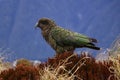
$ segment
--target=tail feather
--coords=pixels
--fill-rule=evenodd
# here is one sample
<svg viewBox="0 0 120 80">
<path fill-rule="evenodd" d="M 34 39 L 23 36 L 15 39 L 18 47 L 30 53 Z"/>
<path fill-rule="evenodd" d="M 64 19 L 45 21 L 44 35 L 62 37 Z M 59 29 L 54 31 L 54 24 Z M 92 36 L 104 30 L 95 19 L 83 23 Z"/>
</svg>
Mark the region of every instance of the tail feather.
<svg viewBox="0 0 120 80">
<path fill-rule="evenodd" d="M 86 46 L 86 47 L 97 50 L 100 50 L 100 47 L 92 46 Z"/>
<path fill-rule="evenodd" d="M 97 43 L 98 41 L 97 40 L 93 38 L 89 38 L 90 41 L 93 42 Z"/>
<path fill-rule="evenodd" d="M 89 44 L 85 46 L 85 47 L 97 50 L 100 50 L 100 47 L 96 47 L 95 44 L 91 43 L 87 43 Z"/>
</svg>

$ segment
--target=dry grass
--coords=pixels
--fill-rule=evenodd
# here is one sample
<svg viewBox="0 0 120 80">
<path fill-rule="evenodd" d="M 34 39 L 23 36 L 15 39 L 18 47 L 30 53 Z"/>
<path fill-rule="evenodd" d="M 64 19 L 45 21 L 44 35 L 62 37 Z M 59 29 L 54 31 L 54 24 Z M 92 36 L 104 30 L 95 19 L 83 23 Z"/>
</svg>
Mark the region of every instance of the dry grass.
<svg viewBox="0 0 120 80">
<path fill-rule="evenodd" d="M 64 67 L 59 67 L 58 69 L 53 70 L 52 71 L 50 67 L 46 67 L 44 70 L 43 74 L 40 74 L 41 76 L 40 80 L 73 80 L 74 78 L 75 77 L 71 75 L 70 77 L 69 74 L 65 73 L 66 74 L 56 75 L 59 73 L 59 68 L 60 69 L 64 69 Z M 58 70 L 57 72 L 56 70 L 57 70 Z"/>
<path fill-rule="evenodd" d="M 113 67 L 112 65 L 110 68 L 111 73 L 115 74 L 110 76 L 115 76 L 116 80 L 120 80 L 120 36 L 117 36 L 119 37 L 115 40 L 109 53 L 110 53 L 109 61 L 110 59 L 113 63 Z"/>
<path fill-rule="evenodd" d="M 5 70 L 11 67 L 10 63 L 9 62 L 5 62 L 3 61 L 4 57 L 0 57 L 0 73 Z"/>
<path fill-rule="evenodd" d="M 71 54 L 73 55 L 66 54 L 62 54 L 57 57 L 58 58 L 54 57 L 51 60 L 50 58 L 46 64 L 44 62 L 44 66 L 40 67 L 36 67 L 33 65 L 28 65 L 29 61 L 25 59 L 21 59 L 17 62 L 23 65 L 19 65 L 10 69 L 9 67 L 7 68 L 4 62 L 2 60 L 0 64 L 1 70 L 5 70 L 4 71 L 0 72 L 2 73 L 0 78 L 3 78 L 3 80 L 8 79 L 6 80 L 17 79 L 20 77 L 22 78 L 20 80 L 23 80 L 24 77 L 25 78 L 24 80 L 56 80 L 120 80 L 120 59 L 119 55 L 117 59 L 113 58 L 109 59 L 115 64 L 111 66 L 109 63 L 105 64 L 107 63 L 96 62 L 95 59 L 89 56 L 82 54 L 84 55 L 79 56 L 76 54 Z M 31 78 L 28 74 L 28 72 L 31 76 L 32 74 Z M 112 79 L 114 78 L 115 75 L 116 79 Z M 24 74 L 25 76 L 23 77 L 22 75 Z M 28 64 L 27 65 L 27 66 L 24 65 Z M 14 74 L 15 76 L 15 77 L 13 76 Z M 60 59 L 63 58 L 65 59 Z M 6 70 L 4 69 L 8 69 L 7 70 Z M 66 55 L 70 55 L 68 56 Z M 109 67 L 109 71 L 108 69 Z M 35 73 L 37 74 L 34 74 Z"/>
<path fill-rule="evenodd" d="M 20 77 L 21 77 L 21 79 L 20 80 L 25 77 L 22 77 L 21 74 L 21 72 L 26 75 L 26 77 L 27 78 L 23 80 L 34 80 L 34 79 L 41 80 L 120 80 L 120 55 L 117 56 L 117 58 L 112 56 L 109 58 L 108 62 L 105 61 L 103 62 L 96 62 L 96 60 L 92 57 L 90 55 L 84 54 L 79 55 L 75 54 L 65 53 L 54 57 L 50 59 L 48 59 L 48 62 L 44 63 L 42 67 L 38 66 L 36 67 L 29 62 L 29 60 L 23 59 L 17 60 L 17 66 L 10 69 L 10 64 L 7 63 L 3 61 L 3 58 L 0 58 L 0 66 L 1 78 L 3 78 L 3 80 L 6 78 L 8 80 L 8 79 L 11 80 L 10 78 L 14 79 L 15 77 L 13 75 L 17 74 L 16 77 L 17 75 L 16 79 Z M 27 75 L 29 72 L 30 76 L 31 74 L 33 78 L 32 78 L 28 76 Z M 112 60 L 112 64 L 110 63 L 108 63 L 109 61 L 111 62 Z M 12 73 L 11 75 L 11 71 L 12 69 Z M 35 73 L 37 74 L 32 74 Z M 5 74 L 6 72 L 6 76 Z M 11 76 L 8 76 L 9 75 Z"/>
<path fill-rule="evenodd" d="M 78 63 L 77 62 L 76 65 L 74 65 L 72 69 L 70 71 L 66 70 L 66 65 L 72 63 L 67 61 L 72 57 L 77 55 L 75 54 L 73 54 L 67 58 L 59 63 L 61 65 L 59 65 L 55 68 L 54 68 L 50 66 L 48 66 L 44 68 L 42 74 L 40 71 L 41 79 L 39 80 L 74 80 L 76 76 L 79 80 L 83 80 L 81 78 L 77 77 L 77 75 L 73 74 L 77 72 L 76 71 L 83 65 L 86 65 L 84 64 L 85 62 L 86 61 L 82 62 L 81 66 L 77 67 L 73 73 L 72 72 L 72 71 L 76 66 L 77 64 L 79 63 L 86 58 L 87 58 L 89 57 L 84 57 L 84 58 L 78 61 Z M 65 72 L 61 74 L 61 71 Z"/>
<path fill-rule="evenodd" d="M 117 57 L 110 57 L 110 59 L 113 63 L 113 67 L 112 65 L 109 69 L 111 73 L 112 73 L 114 74 L 110 76 L 113 76 L 117 79 L 115 80 L 120 80 L 120 55 L 119 53 Z"/>
</svg>

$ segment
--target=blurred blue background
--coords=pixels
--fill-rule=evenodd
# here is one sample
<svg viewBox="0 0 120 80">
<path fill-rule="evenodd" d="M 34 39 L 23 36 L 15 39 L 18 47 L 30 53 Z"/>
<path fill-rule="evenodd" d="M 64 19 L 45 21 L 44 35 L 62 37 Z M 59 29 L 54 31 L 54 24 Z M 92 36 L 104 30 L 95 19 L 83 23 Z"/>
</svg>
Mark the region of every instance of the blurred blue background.
<svg viewBox="0 0 120 80">
<path fill-rule="evenodd" d="M 111 44 L 118 35 L 120 32 L 120 0 L 0 0 L 0 48 L 6 50 L 10 50 L 12 54 L 11 55 L 12 59 L 18 58 L 37 59 L 43 59 L 48 57 L 52 57 L 55 53 L 53 49 L 47 44 L 43 38 L 39 29 L 35 30 L 34 27 L 35 23 L 37 22 L 39 18 L 46 17 L 53 19 L 58 25 L 70 30 L 78 32 L 95 38 L 99 40 L 98 46 L 102 47 L 103 49 L 108 48 L 109 48 Z M 82 49 L 78 49 L 79 52 Z M 94 52 L 93 55 L 95 55 Z"/>
</svg>

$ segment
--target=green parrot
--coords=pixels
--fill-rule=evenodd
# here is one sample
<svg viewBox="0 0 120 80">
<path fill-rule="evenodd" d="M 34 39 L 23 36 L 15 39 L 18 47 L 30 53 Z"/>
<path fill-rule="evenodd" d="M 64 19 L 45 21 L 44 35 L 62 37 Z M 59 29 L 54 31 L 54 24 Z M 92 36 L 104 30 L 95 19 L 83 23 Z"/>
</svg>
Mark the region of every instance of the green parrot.
<svg viewBox="0 0 120 80">
<path fill-rule="evenodd" d="M 80 48 L 84 47 L 93 49 L 98 50 L 100 50 L 100 48 L 95 46 L 94 42 L 95 43 L 97 43 L 97 40 L 93 38 L 91 38 L 82 34 L 76 33 L 78 32 L 73 32 L 69 30 L 67 30 L 56 25 L 56 23 L 52 20 L 48 18 L 42 18 L 37 22 L 36 27 L 39 27 L 40 28 L 42 32 L 41 32 L 43 37 L 50 45 L 56 52 L 57 53 L 72 52 L 76 49 L 74 48 Z"/>
</svg>

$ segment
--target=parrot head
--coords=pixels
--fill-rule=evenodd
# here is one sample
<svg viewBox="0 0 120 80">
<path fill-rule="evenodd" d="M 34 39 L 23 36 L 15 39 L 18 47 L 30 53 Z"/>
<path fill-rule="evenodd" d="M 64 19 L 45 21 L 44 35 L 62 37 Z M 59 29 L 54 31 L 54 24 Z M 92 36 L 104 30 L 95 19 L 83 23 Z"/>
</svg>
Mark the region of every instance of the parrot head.
<svg viewBox="0 0 120 80">
<path fill-rule="evenodd" d="M 36 27 L 38 27 L 42 30 L 51 28 L 52 27 L 56 26 L 56 25 L 53 20 L 46 18 L 42 18 L 36 23 Z"/>
</svg>

